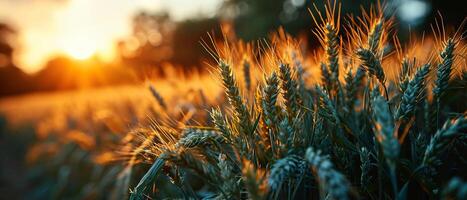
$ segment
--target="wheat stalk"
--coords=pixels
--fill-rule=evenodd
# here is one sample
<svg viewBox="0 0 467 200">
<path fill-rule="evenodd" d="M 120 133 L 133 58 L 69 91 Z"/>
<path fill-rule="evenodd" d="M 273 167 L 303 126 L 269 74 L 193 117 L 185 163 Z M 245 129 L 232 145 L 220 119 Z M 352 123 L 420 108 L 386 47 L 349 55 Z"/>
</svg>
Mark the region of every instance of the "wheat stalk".
<svg viewBox="0 0 467 200">
<path fill-rule="evenodd" d="M 159 158 L 155 161 L 151 167 L 141 179 L 135 188 L 131 191 L 130 200 L 138 200 L 145 199 L 146 195 L 145 193 L 147 193 L 151 187 L 154 182 L 161 172 L 161 170 L 165 163 L 164 159 Z"/>
<path fill-rule="evenodd" d="M 400 151 L 400 145 L 397 139 L 397 135 L 395 135 L 394 126 L 394 121 L 389 111 L 389 106 L 382 96 L 377 96 L 373 101 L 373 112 L 375 119 L 375 132 L 377 140 L 382 146 L 383 152 L 390 165 L 394 165 L 396 161 Z"/>
<path fill-rule="evenodd" d="M 325 63 L 321 63 L 320 65 L 321 69 L 321 80 L 322 84 L 327 88 L 325 89 L 331 90 L 331 88 L 328 88 L 332 85 L 332 81 L 331 76 L 327 67 Z"/>
<path fill-rule="evenodd" d="M 250 91 L 252 86 L 251 85 L 251 80 L 250 67 L 250 63 L 246 60 L 244 60 L 243 65 L 243 73 L 245 84 L 245 88 L 246 86 L 247 91 Z"/>
<path fill-rule="evenodd" d="M 260 169 L 256 169 L 253 164 L 249 161 L 244 159 L 243 164 L 242 175 L 245 186 L 245 188 L 247 192 L 248 198 L 254 200 L 262 200 L 266 199 L 267 194 L 268 190 L 267 184 L 264 178 L 265 178 L 265 172 Z"/>
<path fill-rule="evenodd" d="M 172 163 L 176 165 L 190 168 L 194 170 L 198 173 L 204 176 L 208 182 L 208 183 L 213 184 L 218 184 L 220 181 L 218 176 L 220 173 L 218 167 L 206 161 L 199 155 L 187 149 L 182 148 L 176 151 L 167 151 L 160 155 L 159 158 Z"/>
<path fill-rule="evenodd" d="M 153 97 L 155 98 L 159 105 L 161 107 L 165 110 L 167 110 L 167 106 L 164 100 L 164 99 L 159 93 L 154 86 L 155 85 L 149 84 L 149 89 Z"/>
</svg>

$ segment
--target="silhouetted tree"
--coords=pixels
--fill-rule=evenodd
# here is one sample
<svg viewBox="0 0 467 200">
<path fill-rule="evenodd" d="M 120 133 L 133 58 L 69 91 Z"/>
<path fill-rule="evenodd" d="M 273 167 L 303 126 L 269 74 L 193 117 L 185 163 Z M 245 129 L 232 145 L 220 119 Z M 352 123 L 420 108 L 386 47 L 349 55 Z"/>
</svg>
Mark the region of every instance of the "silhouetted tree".
<svg viewBox="0 0 467 200">
<path fill-rule="evenodd" d="M 0 97 L 2 96 L 22 93 L 30 89 L 29 78 L 27 74 L 26 74 L 13 64 L 13 59 L 14 48 L 13 41 L 16 36 L 17 32 L 10 26 L 4 23 L 0 23 Z"/>
<path fill-rule="evenodd" d="M 126 64 L 132 67 L 145 76 L 149 68 L 159 74 L 163 72 L 160 68 L 166 63 L 178 66 L 184 66 L 185 71 L 202 65 L 201 60 L 205 57 L 203 49 L 199 42 L 209 32 L 215 29 L 219 30 L 219 23 L 217 18 L 200 18 L 177 22 L 173 21 L 167 13 L 162 13 L 150 14 L 146 12 L 141 12 L 133 17 L 133 32 L 132 36 L 121 41 L 118 46 L 122 61 Z"/>
</svg>

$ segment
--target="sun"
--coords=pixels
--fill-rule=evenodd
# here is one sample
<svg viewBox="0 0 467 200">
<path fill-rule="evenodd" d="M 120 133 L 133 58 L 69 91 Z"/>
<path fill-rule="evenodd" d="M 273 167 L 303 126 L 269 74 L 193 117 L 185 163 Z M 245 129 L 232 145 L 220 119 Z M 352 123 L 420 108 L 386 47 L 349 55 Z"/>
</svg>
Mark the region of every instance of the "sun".
<svg viewBox="0 0 467 200">
<path fill-rule="evenodd" d="M 61 38 L 60 43 L 60 50 L 64 53 L 72 58 L 79 60 L 84 60 L 88 59 L 97 53 L 97 52 L 99 48 L 96 39 L 90 36 L 89 35 L 85 37 L 81 36 L 77 36 L 72 34 L 70 35 L 66 35 Z"/>
<path fill-rule="evenodd" d="M 63 50 L 65 53 L 75 59 L 81 60 L 85 60 L 88 59 L 93 56 L 96 52 L 96 48 L 95 48 L 90 45 L 72 45 L 65 47 Z"/>
</svg>

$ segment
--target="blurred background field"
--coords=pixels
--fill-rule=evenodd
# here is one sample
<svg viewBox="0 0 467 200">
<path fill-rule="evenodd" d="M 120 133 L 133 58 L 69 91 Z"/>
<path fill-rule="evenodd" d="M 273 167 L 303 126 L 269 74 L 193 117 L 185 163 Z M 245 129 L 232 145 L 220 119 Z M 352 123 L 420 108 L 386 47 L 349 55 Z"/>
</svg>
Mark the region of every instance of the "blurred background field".
<svg viewBox="0 0 467 200">
<path fill-rule="evenodd" d="M 199 120 L 208 116 L 195 116 L 202 114 L 215 99 L 205 96 L 200 88 L 203 81 L 198 79 L 173 82 L 165 80 L 151 86 L 161 88 L 158 92 L 163 93 L 166 108 L 157 102 L 147 85 L 137 86 L 119 86 L 87 90 L 32 94 L 5 98 L 0 101 L 0 110 L 2 114 L 0 119 L 1 135 L 0 145 L 2 161 L 0 165 L 1 185 L 0 190 L 8 197 L 23 199 L 41 199 L 73 197 L 80 199 L 91 199 L 110 198 L 109 192 L 114 190 L 112 199 L 124 199 L 127 194 L 128 185 L 115 185 L 115 181 L 128 162 L 123 153 L 132 149 L 125 149 L 127 144 L 125 139 L 129 131 L 148 125 L 152 119 L 166 118 L 169 114 L 174 121 L 196 124 L 195 119 Z M 213 94 L 219 88 L 202 86 Z M 20 191 L 31 191 L 22 195 Z"/>
<path fill-rule="evenodd" d="M 129 168 L 125 157 L 130 139 L 126 133 L 145 127 L 153 121 L 169 119 L 187 125 L 196 125 L 205 123 L 209 117 L 207 111 L 226 102 L 219 81 L 213 77 L 212 58 L 199 42 L 203 40 L 210 44 L 210 35 L 213 41 L 253 41 L 265 38 L 282 26 L 287 33 L 300 38 L 304 48 L 317 49 L 319 45 L 312 33 L 313 23 L 308 10 L 315 2 L 318 7 L 323 7 L 323 1 L 294 0 L 273 1 L 267 0 L 207 0 L 203 1 L 181 0 L 174 1 L 154 0 L 123 1 L 59 0 L 33 1 L 0 0 L 0 193 L 9 199 L 124 199 L 128 193 L 128 188 L 135 185 L 148 166 Z M 448 27 L 457 27 L 465 17 L 462 1 L 410 0 L 387 0 L 388 4 L 398 22 L 396 26 L 402 40 L 409 41 L 409 29 L 420 37 L 440 10 Z M 342 13 L 359 15 L 360 5 L 366 8 L 375 1 L 343 1 Z M 316 63 L 310 62 L 310 69 L 319 71 Z M 457 78 L 463 79 L 466 74 L 457 74 Z M 458 110 L 465 110 L 465 105 L 459 105 Z"/>
</svg>

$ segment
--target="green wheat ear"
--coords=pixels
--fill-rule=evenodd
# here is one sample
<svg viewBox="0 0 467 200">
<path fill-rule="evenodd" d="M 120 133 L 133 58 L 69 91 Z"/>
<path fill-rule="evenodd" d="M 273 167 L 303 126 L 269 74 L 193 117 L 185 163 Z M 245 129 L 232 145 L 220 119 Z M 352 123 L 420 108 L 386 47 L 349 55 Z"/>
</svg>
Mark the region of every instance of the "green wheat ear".
<svg viewBox="0 0 467 200">
<path fill-rule="evenodd" d="M 305 159 L 311 166 L 316 177 L 320 188 L 320 196 L 324 199 L 328 194 L 331 199 L 341 200 L 345 200 L 349 199 L 349 195 L 350 191 L 349 186 L 349 181 L 339 172 L 335 170 L 333 165 L 330 160 L 326 157 L 322 155 L 320 150 L 316 150 L 310 147 L 306 150 Z"/>
<path fill-rule="evenodd" d="M 240 198 L 240 190 L 239 179 L 238 174 L 234 173 L 235 169 L 234 168 L 233 163 L 229 162 L 229 161 L 226 155 L 221 153 L 218 157 L 218 163 L 217 165 L 220 170 L 220 177 L 222 180 L 221 184 L 221 188 L 223 192 L 216 198 L 219 199 L 235 199 Z"/>
<path fill-rule="evenodd" d="M 440 164 L 440 162 L 437 157 L 448 145 L 452 140 L 462 135 L 461 129 L 467 128 L 467 116 L 464 115 L 456 119 L 446 122 L 442 128 L 437 131 L 431 139 L 425 151 L 422 163 L 422 165 L 429 166 L 436 166 Z"/>
<path fill-rule="evenodd" d="M 358 48 L 356 53 L 358 57 L 362 62 L 361 66 L 364 71 L 368 72 L 370 76 L 375 76 L 379 81 L 382 85 L 384 85 L 386 81 L 386 77 L 384 72 L 380 61 L 375 54 L 375 53 L 368 49 L 360 48 Z"/>
<path fill-rule="evenodd" d="M 439 124 L 439 115 L 441 104 L 441 100 L 445 93 L 448 87 L 450 76 L 451 78 L 452 67 L 454 59 L 454 53 L 456 42 L 450 37 L 445 43 L 442 52 L 439 54 L 442 60 L 440 64 L 438 64 L 436 74 L 436 78 L 433 90 L 434 98 L 433 96 L 433 101 L 435 105 L 434 115 L 435 123 L 437 128 Z"/>
<path fill-rule="evenodd" d="M 303 174 L 306 168 L 306 164 L 300 156 L 294 155 L 290 155 L 276 161 L 271 167 L 270 174 L 268 180 L 268 184 L 272 191 L 279 192 L 280 188 L 285 181 L 289 179 L 296 178 Z"/>
<path fill-rule="evenodd" d="M 378 54 L 381 39 L 383 32 L 384 19 L 378 19 L 378 20 L 373 26 L 368 36 L 368 42 L 369 50 L 374 53 L 377 54 Z"/>
<path fill-rule="evenodd" d="M 398 84 L 400 93 L 402 93 L 403 94 L 407 88 L 407 86 L 409 82 L 410 76 L 409 78 L 410 72 L 410 66 L 411 68 L 408 58 L 404 58 L 401 64 L 401 70 L 399 76 L 399 82 Z"/>
<path fill-rule="evenodd" d="M 219 109 L 212 109 L 211 112 L 211 118 L 214 124 L 215 128 L 219 129 L 219 130 L 222 134 L 227 140 L 232 141 L 234 136 L 232 135 L 231 131 L 226 122 L 226 120 L 223 115 Z"/>
<path fill-rule="evenodd" d="M 353 112 L 355 103 L 357 101 L 358 97 L 358 90 L 361 84 L 361 82 L 364 76 L 364 71 L 360 68 L 358 68 L 356 73 L 353 76 L 351 68 L 349 68 L 346 74 L 345 79 L 345 87 L 344 85 L 345 93 L 345 100 L 347 108 L 349 112 Z"/>
<path fill-rule="evenodd" d="M 425 87 L 426 83 L 426 79 L 429 72 L 431 68 L 431 64 L 426 64 L 419 68 L 412 79 L 408 82 L 407 87 L 404 92 L 396 114 L 396 119 L 400 121 L 402 119 L 407 120 L 412 116 L 415 109 L 416 105 L 420 100 L 421 98 L 420 96 Z"/>
<path fill-rule="evenodd" d="M 333 24 L 329 23 L 328 23 L 323 27 L 325 38 L 324 37 L 325 45 L 325 49 L 327 57 L 327 62 L 329 69 L 331 73 L 331 85 L 330 85 L 333 91 L 337 92 L 338 88 L 339 68 L 338 58 L 339 50 L 339 41 L 337 33 L 337 29 Z"/>
<path fill-rule="evenodd" d="M 277 157 L 278 150 L 279 150 L 277 145 L 278 124 L 280 120 L 280 108 L 277 104 L 277 99 L 279 95 L 279 80 L 276 73 L 274 71 L 266 80 L 265 86 L 262 92 L 262 98 L 260 102 L 261 104 L 262 117 L 264 122 L 266 126 L 267 135 L 269 136 L 269 142 L 271 146 L 271 149 L 273 153 L 273 157 Z"/>
<path fill-rule="evenodd" d="M 298 89 L 298 84 L 295 78 L 296 76 L 291 73 L 293 73 L 290 68 L 289 65 L 285 64 L 280 64 L 279 68 L 280 72 L 280 77 L 279 75 L 282 85 L 281 84 L 282 91 L 282 95 L 284 98 L 288 116 L 290 122 L 297 115 L 300 109 L 301 102 L 301 98 Z"/>
<path fill-rule="evenodd" d="M 337 111 L 334 104 L 330 98 L 330 97 L 329 93 L 320 86 L 318 86 L 315 88 L 319 96 L 320 104 L 319 114 L 320 114 L 325 118 L 330 121 L 338 125 L 340 123 L 340 119 L 337 113 Z"/>
<path fill-rule="evenodd" d="M 213 143 L 218 144 L 225 143 L 225 139 L 222 134 L 218 132 L 213 130 L 201 129 L 191 128 L 187 128 L 189 129 L 184 130 L 183 137 L 180 138 L 176 145 L 176 147 L 181 148 L 181 147 L 186 148 L 193 148 L 195 147 L 208 145 Z"/>
<path fill-rule="evenodd" d="M 219 68 L 221 75 L 224 88 L 228 98 L 229 102 L 232 107 L 234 111 L 234 116 L 239 126 L 241 134 L 249 135 L 253 132 L 251 123 L 250 118 L 250 114 L 243 100 L 237 83 L 234 76 L 231 68 L 228 64 L 223 61 L 219 61 Z"/>
<path fill-rule="evenodd" d="M 360 184 L 361 188 L 366 188 L 366 186 L 370 183 L 371 179 L 372 178 L 370 174 L 371 166 L 372 162 L 371 164 L 370 152 L 367 148 L 363 147 L 362 147 L 359 152 L 359 156 L 361 164 L 360 165 L 361 172 L 360 179 Z"/>
<path fill-rule="evenodd" d="M 279 93 L 279 80 L 276 73 L 274 71 L 269 78 L 266 79 L 266 85 L 263 90 L 263 93 L 261 102 L 264 120 L 268 128 L 271 128 L 277 125 L 279 113 L 279 108 L 277 105 L 277 100 Z"/>
<path fill-rule="evenodd" d="M 444 45 L 444 49 L 443 50 L 440 54 L 441 59 L 442 57 L 442 61 L 437 67 L 437 78 L 435 82 L 435 87 L 433 88 L 433 92 L 435 95 L 435 102 L 441 101 L 440 100 L 440 99 L 444 94 L 448 86 L 448 83 L 451 75 L 454 53 L 455 44 L 454 40 L 450 38 L 451 39 L 448 39 Z"/>
</svg>

